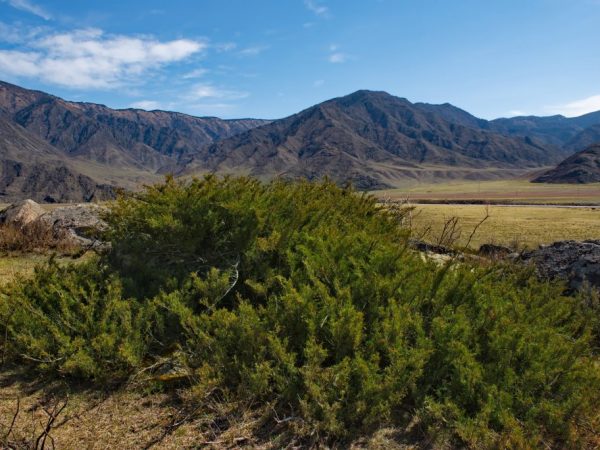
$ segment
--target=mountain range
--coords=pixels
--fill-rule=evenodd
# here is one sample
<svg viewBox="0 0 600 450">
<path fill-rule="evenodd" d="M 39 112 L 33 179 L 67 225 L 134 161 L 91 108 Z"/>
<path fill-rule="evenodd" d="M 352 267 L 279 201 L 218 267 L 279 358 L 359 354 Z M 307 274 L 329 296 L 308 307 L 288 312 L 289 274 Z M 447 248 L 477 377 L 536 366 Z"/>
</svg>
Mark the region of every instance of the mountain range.
<svg viewBox="0 0 600 450">
<path fill-rule="evenodd" d="M 0 81 L 0 202 L 26 197 L 48 201 L 76 201 L 107 198 L 117 186 L 129 189 L 157 180 L 167 173 L 189 176 L 210 172 L 252 175 L 264 179 L 279 176 L 317 178 L 327 176 L 340 183 L 351 182 L 361 189 L 393 188 L 409 179 L 427 180 L 455 178 L 472 179 L 505 178 L 553 165 L 588 145 L 600 141 L 600 111 L 576 118 L 531 116 L 486 121 L 450 104 L 437 105 L 416 103 L 382 92 L 363 90 L 318 104 L 291 116 L 274 121 L 255 119 L 224 120 L 214 117 L 197 117 L 175 112 L 132 109 L 117 110 L 93 103 L 70 102 L 51 95 Z"/>
<path fill-rule="evenodd" d="M 527 169 L 551 165 L 562 159 L 565 154 L 561 147 L 525 136 L 504 134 L 491 130 L 488 123 L 450 105 L 415 104 L 383 92 L 359 91 L 350 95 L 321 103 L 289 117 L 255 128 L 205 147 L 184 162 L 183 174 L 210 171 L 222 173 L 242 173 L 264 178 L 279 176 L 318 178 L 326 175 L 339 182 L 349 181 L 362 189 L 374 189 L 394 186 L 409 178 L 482 178 L 505 177 Z"/>
<path fill-rule="evenodd" d="M 178 170 L 180 158 L 218 139 L 227 137 L 268 122 L 254 119 L 224 120 L 213 117 L 200 118 L 174 112 L 137 110 L 133 109 L 115 110 L 99 104 L 72 102 L 38 91 L 27 90 L 5 82 L 0 82 L 0 120 L 12 124 L 12 134 L 3 133 L 0 161 L 3 167 L 9 167 L 12 161 L 21 162 L 26 168 L 41 155 L 53 154 L 53 161 L 61 161 L 59 166 L 65 165 L 65 161 L 71 162 L 69 169 L 75 178 L 95 180 L 100 186 L 104 184 L 132 189 L 142 183 L 160 179 L 160 175 Z M 57 201 L 74 201 L 87 200 L 87 182 L 79 186 L 75 183 L 52 196 Z M 20 193 L 36 199 L 46 198 L 48 193 L 39 191 L 28 183 L 21 182 Z M 9 198 L 13 198 L 15 180 L 0 195 Z M 3 175 L 0 184 L 7 185 L 7 176 Z M 56 163 L 46 165 L 47 170 Z M 13 157 L 9 158 L 9 146 Z"/>
</svg>

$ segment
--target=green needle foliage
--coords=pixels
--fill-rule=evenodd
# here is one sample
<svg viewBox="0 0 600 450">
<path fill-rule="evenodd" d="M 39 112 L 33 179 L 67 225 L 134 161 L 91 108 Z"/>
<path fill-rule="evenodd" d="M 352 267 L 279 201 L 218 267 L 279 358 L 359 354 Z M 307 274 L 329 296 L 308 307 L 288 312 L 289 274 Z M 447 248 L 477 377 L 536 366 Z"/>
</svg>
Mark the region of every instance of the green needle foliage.
<svg viewBox="0 0 600 450">
<path fill-rule="evenodd" d="M 593 343 L 597 320 L 584 306 L 582 299 L 561 296 L 562 286 L 538 282 L 531 272 L 509 266 L 476 267 L 465 263 L 438 266 L 407 249 L 408 232 L 400 227 L 403 210 L 381 209 L 373 198 L 328 183 L 274 181 L 265 185 L 249 178 L 206 178 L 183 184 L 171 180 L 115 202 L 109 215 L 111 252 L 87 264 L 60 269 L 52 263 L 37 270 L 32 280 L 21 280 L 4 289 L 0 302 L 0 314 L 7 331 L 4 349 L 41 370 L 94 379 L 121 378 L 151 363 L 153 357 L 175 355 L 190 369 L 199 401 L 209 392 L 219 391 L 221 399 L 268 405 L 280 416 L 296 417 L 296 433 L 309 430 L 329 439 L 350 439 L 383 426 L 405 427 L 416 423 L 421 431 L 440 442 L 479 448 L 589 445 L 600 399 L 600 369 Z"/>
</svg>

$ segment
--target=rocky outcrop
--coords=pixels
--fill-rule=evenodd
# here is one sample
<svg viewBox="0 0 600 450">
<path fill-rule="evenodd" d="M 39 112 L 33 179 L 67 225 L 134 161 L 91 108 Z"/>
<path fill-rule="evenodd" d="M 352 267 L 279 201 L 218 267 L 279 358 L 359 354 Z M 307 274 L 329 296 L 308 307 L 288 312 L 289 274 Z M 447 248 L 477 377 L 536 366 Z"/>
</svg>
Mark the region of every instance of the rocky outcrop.
<svg viewBox="0 0 600 450">
<path fill-rule="evenodd" d="M 101 236 L 101 232 L 107 228 L 106 222 L 101 218 L 102 214 L 107 209 L 95 204 L 76 204 L 78 205 L 66 206 L 57 208 L 41 216 L 38 220 L 44 223 L 55 231 L 55 233 L 66 233 L 73 242 L 82 246 L 90 246 L 100 241 Z"/>
<path fill-rule="evenodd" d="M 559 241 L 547 246 L 543 246 L 536 250 L 523 253 L 520 258 L 521 261 L 534 265 L 539 276 L 546 279 L 563 279 L 567 281 L 569 290 L 573 292 L 590 287 L 600 291 L 600 240 L 590 240 L 581 242 L 573 241 Z"/>
<path fill-rule="evenodd" d="M 0 223 L 12 225 L 21 228 L 30 224 L 39 219 L 39 217 L 45 214 L 45 210 L 37 203 L 29 199 L 14 204 L 0 212 Z"/>
<path fill-rule="evenodd" d="M 85 247 L 91 247 L 100 245 L 101 233 L 107 228 L 107 224 L 101 217 L 106 208 L 95 204 L 79 204 L 60 207 L 48 211 L 32 200 L 28 199 L 10 206 L 0 213 L 0 223 L 8 224 L 19 227 L 39 227 L 44 230 L 51 229 L 54 235 L 70 241 L 75 245 Z"/>
<path fill-rule="evenodd" d="M 419 251 L 423 258 L 441 264 L 452 261 L 486 262 L 504 260 L 516 263 L 533 265 L 539 278 L 549 280 L 564 280 L 567 284 L 567 293 L 571 294 L 582 290 L 593 289 L 600 292 L 600 240 L 576 241 L 561 241 L 519 254 L 508 247 L 490 244 L 484 244 L 480 248 L 477 256 L 461 252 L 442 246 L 411 239 L 408 245 L 413 249 Z"/>
</svg>

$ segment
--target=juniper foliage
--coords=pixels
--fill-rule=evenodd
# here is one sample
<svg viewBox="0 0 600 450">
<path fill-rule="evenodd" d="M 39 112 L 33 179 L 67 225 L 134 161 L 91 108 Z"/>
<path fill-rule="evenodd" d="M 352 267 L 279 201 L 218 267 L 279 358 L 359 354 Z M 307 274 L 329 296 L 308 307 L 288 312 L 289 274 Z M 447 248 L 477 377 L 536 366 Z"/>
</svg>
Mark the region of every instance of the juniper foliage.
<svg viewBox="0 0 600 450">
<path fill-rule="evenodd" d="M 443 441 L 476 448 L 585 445 L 597 416 L 594 407 L 600 400 L 600 374 L 593 334 L 597 321 L 579 298 L 561 296 L 562 285 L 538 282 L 530 271 L 503 265 L 483 267 L 451 263 L 440 267 L 407 249 L 408 232 L 400 227 L 403 211 L 380 207 L 374 198 L 326 183 L 276 181 L 266 184 L 247 178 L 219 179 L 211 176 L 183 184 L 170 179 L 141 193 L 117 200 L 109 214 L 111 253 L 88 264 L 60 269 L 51 264 L 38 270 L 32 280 L 5 287 L 0 304 L 8 338 L 3 345 L 13 353 L 34 362 L 37 368 L 90 378 L 121 376 L 140 368 L 153 355 L 179 355 L 192 372 L 198 398 L 217 389 L 224 399 L 270 405 L 277 414 L 295 416 L 321 435 L 343 440 L 384 426 L 404 426 L 417 421 L 424 432 Z"/>
</svg>

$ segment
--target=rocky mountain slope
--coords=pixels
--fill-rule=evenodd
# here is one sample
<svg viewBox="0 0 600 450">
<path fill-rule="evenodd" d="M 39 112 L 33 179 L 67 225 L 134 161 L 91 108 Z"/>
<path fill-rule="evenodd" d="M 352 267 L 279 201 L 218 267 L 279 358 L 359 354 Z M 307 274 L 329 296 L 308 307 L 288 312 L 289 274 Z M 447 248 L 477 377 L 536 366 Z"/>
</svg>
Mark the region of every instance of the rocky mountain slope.
<svg viewBox="0 0 600 450">
<path fill-rule="evenodd" d="M 153 173 L 171 171 L 181 156 L 195 152 L 201 147 L 222 138 L 232 136 L 266 122 L 253 119 L 225 120 L 212 117 L 200 118 L 173 112 L 134 110 L 114 110 L 99 104 L 69 102 L 42 92 L 28 90 L 0 81 L 0 111 L 19 125 L 66 154 L 106 165 Z"/>
<path fill-rule="evenodd" d="M 39 201 L 57 202 L 87 201 L 104 199 L 112 196 L 114 192 L 111 186 L 97 182 L 90 177 L 80 172 L 74 163 L 66 158 L 56 149 L 6 118 L 0 116 L 0 202 L 8 202 L 24 198 L 32 198 Z"/>
<path fill-rule="evenodd" d="M 436 105 L 413 104 L 407 100 L 392 96 L 384 92 L 359 91 L 350 95 L 324 102 L 294 115 L 217 142 L 203 149 L 187 161 L 184 173 L 207 171 L 230 173 L 244 173 L 266 178 L 276 175 L 291 177 L 319 178 L 326 175 L 340 182 L 350 181 L 360 188 L 369 189 L 391 186 L 408 176 L 418 177 L 420 172 L 439 171 L 449 176 L 457 172 L 483 178 L 492 176 L 494 171 L 540 167 L 560 160 L 561 153 L 554 148 L 547 148 L 528 138 L 506 136 L 477 127 L 477 119 L 450 105 Z"/>
<path fill-rule="evenodd" d="M 555 168 L 545 173 L 533 180 L 534 182 L 557 183 L 589 183 L 600 182 L 600 144 L 595 144 L 582 151 L 571 156 L 562 162 Z"/>
<path fill-rule="evenodd" d="M 575 151 L 582 151 L 586 146 L 577 148 L 575 144 L 570 144 L 579 134 L 585 132 L 587 128 L 600 124 L 600 111 L 597 111 L 577 117 L 569 118 L 559 115 L 546 117 L 526 116 L 497 119 L 484 124 L 484 128 L 507 135 L 529 137 L 538 141 L 546 145 L 551 145 L 557 148 L 563 148 L 564 153 L 569 154 Z"/>
<path fill-rule="evenodd" d="M 600 144 L 600 122 L 599 124 L 593 125 L 585 129 L 579 133 L 573 138 L 565 144 L 565 148 L 571 152 L 575 152 L 580 151 L 589 147 L 596 144 Z"/>
<path fill-rule="evenodd" d="M 112 195 L 113 186 L 134 188 L 141 183 L 160 179 L 161 174 L 175 171 L 182 155 L 193 154 L 201 147 L 222 138 L 231 136 L 267 122 L 253 119 L 225 120 L 212 117 L 200 118 L 166 111 L 114 110 L 98 104 L 69 102 L 43 92 L 29 90 L 0 81 L 0 202 L 27 197 L 45 201 L 87 201 Z"/>
</svg>

